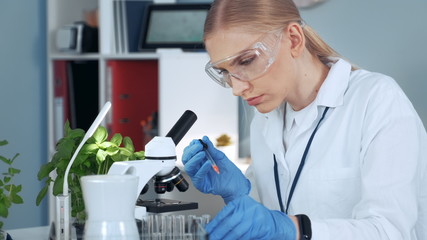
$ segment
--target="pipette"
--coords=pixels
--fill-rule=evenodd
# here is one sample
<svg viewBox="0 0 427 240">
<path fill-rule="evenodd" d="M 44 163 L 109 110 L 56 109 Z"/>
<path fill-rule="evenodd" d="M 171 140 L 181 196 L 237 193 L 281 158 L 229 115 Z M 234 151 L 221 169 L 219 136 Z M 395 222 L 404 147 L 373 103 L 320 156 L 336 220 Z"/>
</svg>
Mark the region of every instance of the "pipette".
<svg viewBox="0 0 427 240">
<path fill-rule="evenodd" d="M 220 173 L 219 169 L 216 163 L 213 159 L 208 150 L 207 151 L 208 145 L 205 143 L 200 139 L 199 140 L 200 142 L 203 146 L 204 152 L 205 150 L 206 155 L 212 166 L 212 167 L 217 174 L 221 174 Z"/>
</svg>

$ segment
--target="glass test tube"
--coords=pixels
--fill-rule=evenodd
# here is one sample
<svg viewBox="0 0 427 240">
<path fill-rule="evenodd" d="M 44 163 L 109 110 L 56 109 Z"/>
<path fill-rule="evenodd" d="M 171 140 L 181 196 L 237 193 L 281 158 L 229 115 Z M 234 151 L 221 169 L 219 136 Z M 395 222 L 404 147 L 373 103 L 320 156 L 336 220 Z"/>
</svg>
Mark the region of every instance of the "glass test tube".
<svg viewBox="0 0 427 240">
<path fill-rule="evenodd" d="M 183 215 L 168 215 L 155 214 L 146 216 L 141 222 L 141 240 L 192 240 L 205 239 L 204 236 L 199 236 L 204 232 L 204 228 L 206 224 L 210 221 L 210 215 L 206 214 L 200 217 L 193 215 L 188 215 L 187 218 Z"/>
</svg>

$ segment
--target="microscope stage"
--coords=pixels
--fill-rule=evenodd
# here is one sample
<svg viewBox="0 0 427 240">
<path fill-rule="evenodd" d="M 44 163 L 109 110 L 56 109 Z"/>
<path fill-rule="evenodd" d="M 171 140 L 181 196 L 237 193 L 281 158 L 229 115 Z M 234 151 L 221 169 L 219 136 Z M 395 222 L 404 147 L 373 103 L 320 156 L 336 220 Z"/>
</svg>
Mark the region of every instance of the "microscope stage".
<svg viewBox="0 0 427 240">
<path fill-rule="evenodd" d="M 164 199 L 144 200 L 138 199 L 137 203 L 135 204 L 138 206 L 142 206 L 146 207 L 147 212 L 158 213 L 171 212 L 176 211 L 191 210 L 198 209 L 198 203 L 194 202 L 185 202 L 178 200 Z"/>
</svg>

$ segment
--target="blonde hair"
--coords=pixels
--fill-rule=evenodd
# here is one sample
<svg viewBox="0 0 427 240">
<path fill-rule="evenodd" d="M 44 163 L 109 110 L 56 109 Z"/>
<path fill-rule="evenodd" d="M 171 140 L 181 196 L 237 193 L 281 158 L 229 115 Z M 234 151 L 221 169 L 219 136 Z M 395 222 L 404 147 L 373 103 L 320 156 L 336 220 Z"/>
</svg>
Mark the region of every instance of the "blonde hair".
<svg viewBox="0 0 427 240">
<path fill-rule="evenodd" d="M 218 30 L 236 27 L 250 31 L 261 32 L 266 32 L 284 27 L 293 22 L 297 22 L 303 25 L 303 30 L 306 40 L 306 47 L 311 54 L 318 57 L 319 60 L 326 64 L 332 61 L 331 58 L 341 57 L 341 55 L 328 45 L 310 26 L 306 25 L 301 17 L 298 9 L 292 0 L 215 0 L 212 4 L 206 19 L 204 29 L 204 41 L 211 34 Z"/>
</svg>

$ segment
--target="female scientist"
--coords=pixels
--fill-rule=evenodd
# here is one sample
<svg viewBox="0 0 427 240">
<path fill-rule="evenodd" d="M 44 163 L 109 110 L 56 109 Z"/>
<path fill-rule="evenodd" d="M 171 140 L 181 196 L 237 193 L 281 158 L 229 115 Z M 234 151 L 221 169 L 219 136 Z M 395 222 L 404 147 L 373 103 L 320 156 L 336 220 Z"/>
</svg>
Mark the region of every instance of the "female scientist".
<svg viewBox="0 0 427 240">
<path fill-rule="evenodd" d="M 224 87 L 231 87 L 234 95 L 239 96 L 256 109 L 251 125 L 251 149 L 252 163 L 245 175 L 221 152 L 216 150 L 208 138 L 193 141 L 184 150 L 183 161 L 193 183 L 201 192 L 222 195 L 226 205 L 206 228 L 211 239 L 384 239 L 427 239 L 427 138 L 425 129 L 411 103 L 393 79 L 387 76 L 357 68 L 342 58 L 321 39 L 302 19 L 292 0 L 215 0 L 206 20 L 204 37 L 206 48 L 211 60 L 206 66 L 206 71 L 213 80 Z M 204 150 L 208 151 L 219 167 L 220 175 L 213 170 Z"/>
</svg>

